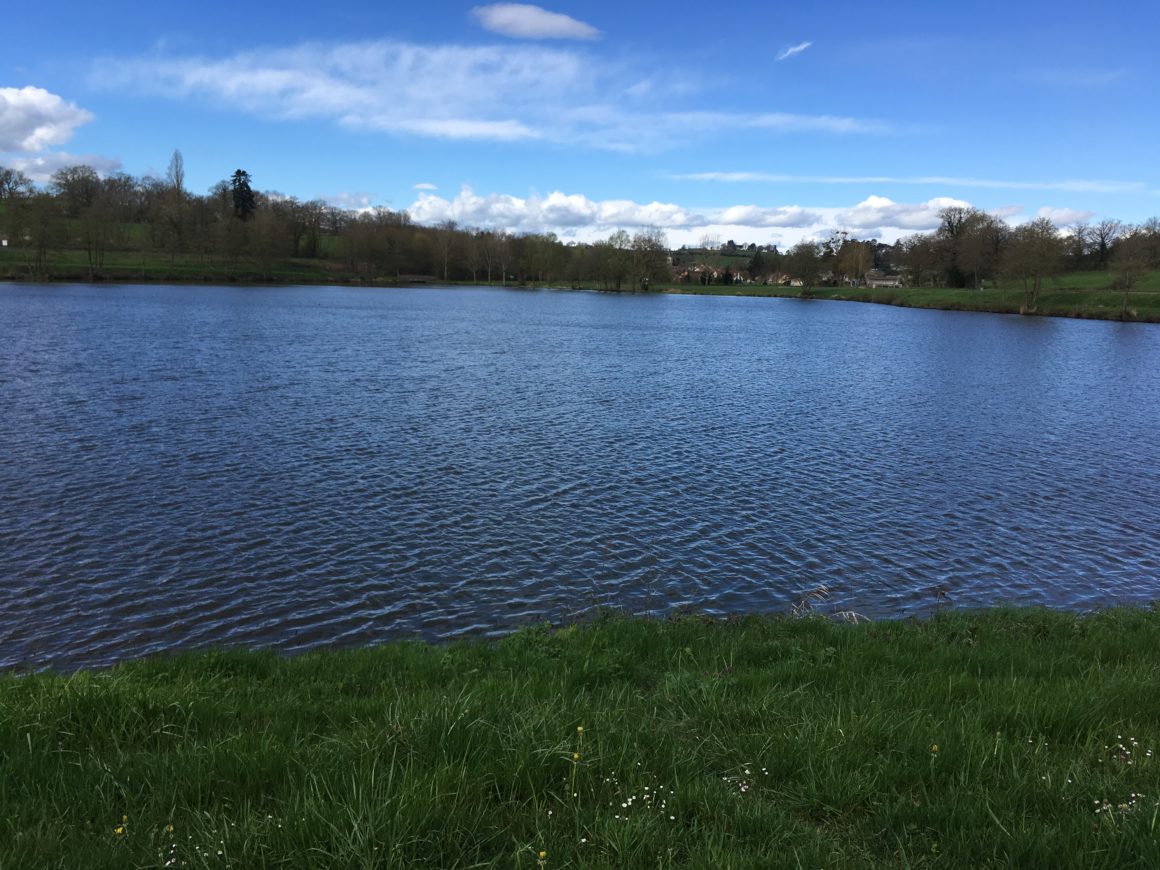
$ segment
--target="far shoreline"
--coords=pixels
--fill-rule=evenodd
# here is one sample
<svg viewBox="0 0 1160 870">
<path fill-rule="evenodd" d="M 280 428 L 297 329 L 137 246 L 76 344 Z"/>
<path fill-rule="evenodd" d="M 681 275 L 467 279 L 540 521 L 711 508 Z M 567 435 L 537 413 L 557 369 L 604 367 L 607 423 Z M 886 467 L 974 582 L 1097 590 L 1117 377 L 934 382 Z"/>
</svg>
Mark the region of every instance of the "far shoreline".
<svg viewBox="0 0 1160 870">
<path fill-rule="evenodd" d="M 804 288 L 763 285 L 668 285 L 649 291 L 554 284 L 441 281 L 432 276 L 404 276 L 413 280 L 346 280 L 296 274 L 270 278 L 243 275 L 190 277 L 186 276 L 158 277 L 143 275 L 104 275 L 92 279 L 77 275 L 55 275 L 43 280 L 23 279 L 10 273 L 0 277 L 0 284 L 53 285 L 74 284 L 93 285 L 268 287 L 340 287 L 373 289 L 412 288 L 448 289 L 469 288 L 490 288 L 531 290 L 546 289 L 629 295 L 729 296 L 734 297 L 796 299 L 804 301 L 841 301 L 935 310 L 1110 321 L 1132 323 L 1160 323 L 1160 291 L 1142 290 L 1132 292 L 1127 317 L 1123 316 L 1123 297 L 1121 291 L 1060 286 L 1041 290 L 1035 311 L 1023 310 L 1023 291 L 1011 289 L 891 288 L 827 287 Z"/>
</svg>

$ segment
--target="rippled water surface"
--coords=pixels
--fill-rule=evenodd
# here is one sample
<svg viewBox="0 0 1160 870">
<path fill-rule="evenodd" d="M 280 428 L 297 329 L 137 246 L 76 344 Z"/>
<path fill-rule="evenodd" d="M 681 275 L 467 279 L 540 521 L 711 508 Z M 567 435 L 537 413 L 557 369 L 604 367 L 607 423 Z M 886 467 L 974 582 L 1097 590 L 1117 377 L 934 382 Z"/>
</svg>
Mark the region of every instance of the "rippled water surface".
<svg viewBox="0 0 1160 870">
<path fill-rule="evenodd" d="M 824 584 L 833 596 L 826 605 L 878 617 L 927 612 L 935 604 L 1038 603 L 1077 609 L 1160 599 L 1160 327 L 765 299 L 621 296 L 512 290 L 37 286 L 4 285 L 0 295 L 0 667 L 97 665 L 154 652 L 227 643 L 286 649 L 499 632 L 532 620 L 559 620 L 604 603 L 654 613 L 685 605 L 714 612 L 786 611 L 809 590 Z"/>
</svg>

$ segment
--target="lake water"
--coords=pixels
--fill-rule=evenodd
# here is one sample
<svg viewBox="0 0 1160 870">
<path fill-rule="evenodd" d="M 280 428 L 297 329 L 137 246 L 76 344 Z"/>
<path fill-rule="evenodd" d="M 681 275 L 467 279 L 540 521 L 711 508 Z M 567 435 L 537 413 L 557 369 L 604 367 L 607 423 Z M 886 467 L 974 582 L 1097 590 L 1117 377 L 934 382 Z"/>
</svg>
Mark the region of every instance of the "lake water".
<svg viewBox="0 0 1160 870">
<path fill-rule="evenodd" d="M 532 621 L 561 621 L 601 605 L 659 614 L 683 606 L 714 613 L 787 611 L 811 589 L 828 587 L 822 612 L 850 609 L 872 618 L 928 613 L 938 605 L 1042 604 L 1079 610 L 1160 599 L 1160 326 L 912 310 L 833 302 L 472 289 L 0 286 L 0 667 L 77 667 L 183 648 L 234 643 L 287 650 L 498 633 Z"/>
</svg>

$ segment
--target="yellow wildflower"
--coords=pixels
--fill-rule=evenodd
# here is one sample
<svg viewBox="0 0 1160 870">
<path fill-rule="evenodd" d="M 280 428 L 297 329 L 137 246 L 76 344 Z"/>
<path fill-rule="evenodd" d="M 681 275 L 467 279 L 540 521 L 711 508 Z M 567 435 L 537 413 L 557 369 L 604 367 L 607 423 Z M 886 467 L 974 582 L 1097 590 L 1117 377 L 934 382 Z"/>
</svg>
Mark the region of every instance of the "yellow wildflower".
<svg viewBox="0 0 1160 870">
<path fill-rule="evenodd" d="M 579 752 L 574 752 L 572 756 L 572 758 L 574 762 L 578 762 L 580 760 L 581 756 Z"/>
<path fill-rule="evenodd" d="M 932 743 L 930 747 L 931 754 L 938 754 L 939 750 L 939 747 L 937 743 Z"/>
</svg>

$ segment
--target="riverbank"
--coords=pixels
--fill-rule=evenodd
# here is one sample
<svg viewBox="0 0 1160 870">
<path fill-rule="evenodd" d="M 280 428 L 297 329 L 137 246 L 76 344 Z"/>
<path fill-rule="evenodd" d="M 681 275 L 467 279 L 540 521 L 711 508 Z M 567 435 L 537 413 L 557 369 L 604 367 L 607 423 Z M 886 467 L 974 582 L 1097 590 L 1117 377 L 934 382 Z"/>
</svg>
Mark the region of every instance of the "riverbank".
<svg viewBox="0 0 1160 870">
<path fill-rule="evenodd" d="M 1100 287 L 1049 287 L 1040 293 L 1035 312 L 1025 312 L 1026 295 L 1022 289 L 872 288 L 813 288 L 804 295 L 801 288 L 759 285 L 706 286 L 678 284 L 658 288 L 657 292 L 681 295 L 763 297 L 850 301 L 918 308 L 1012 314 L 1030 313 L 1040 316 L 1160 323 L 1160 273 L 1152 273 L 1129 297 L 1126 316 L 1122 292 Z M 160 264 L 125 264 L 115 269 L 106 269 L 95 282 L 88 278 L 84 267 L 78 263 L 55 270 L 47 283 L 64 283 L 277 286 L 292 285 L 389 287 L 443 285 L 428 275 L 419 280 L 355 279 L 311 261 L 280 264 L 267 272 L 248 269 L 224 270 L 219 266 L 186 265 L 176 269 Z M 0 282 L 23 282 L 16 271 L 0 272 Z M 558 289 L 602 290 L 587 283 L 579 287 L 560 285 Z M 448 286 L 500 286 L 483 283 L 449 282 Z"/>
<path fill-rule="evenodd" d="M 1026 297 L 1022 290 L 1014 289 L 878 288 L 812 288 L 804 297 L 801 288 L 741 285 L 730 287 L 677 287 L 667 292 L 684 294 L 768 297 L 850 301 L 918 308 L 1012 314 L 1030 313 L 1043 316 L 1160 323 L 1160 291 L 1151 289 L 1134 291 L 1129 296 L 1128 309 L 1125 316 L 1122 292 L 1103 289 L 1064 287 L 1044 289 L 1040 294 L 1034 312 L 1024 312 Z"/>
<path fill-rule="evenodd" d="M 978 613 L 942 612 L 931 620 L 849 625 L 818 618 L 626 620 L 613 617 L 559 630 L 529 628 L 499 641 L 438 646 L 406 643 L 285 659 L 261 652 L 214 652 L 128 663 L 109 671 L 0 677 L 0 867 L 255 866 L 609 867 L 930 866 L 1056 866 L 1155 867 L 1160 861 L 1160 697 L 1155 649 L 1160 648 L 1160 611 L 1118 610 L 1086 616 L 1036 610 L 997 610 Z"/>
</svg>

